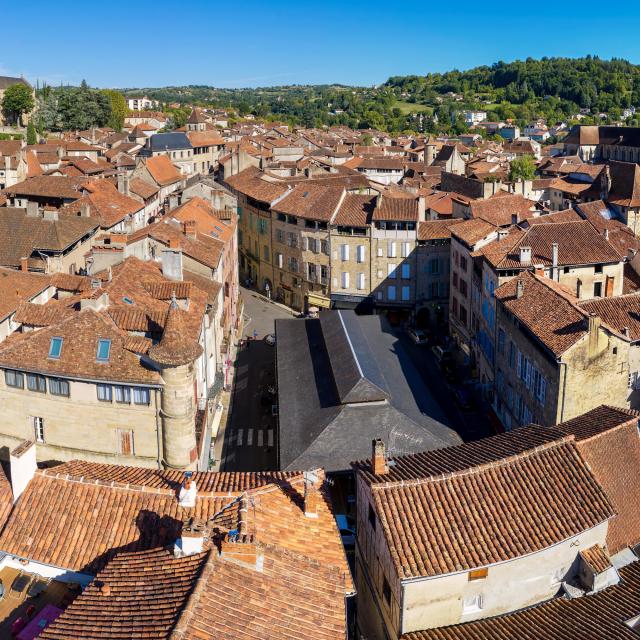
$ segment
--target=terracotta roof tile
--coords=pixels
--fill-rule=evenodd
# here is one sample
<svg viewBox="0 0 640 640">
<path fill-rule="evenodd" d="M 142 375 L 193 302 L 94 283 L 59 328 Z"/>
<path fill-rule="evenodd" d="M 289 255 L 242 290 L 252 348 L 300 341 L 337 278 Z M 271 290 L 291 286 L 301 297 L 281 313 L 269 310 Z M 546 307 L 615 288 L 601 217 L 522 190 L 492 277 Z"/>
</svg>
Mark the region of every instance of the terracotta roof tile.
<svg viewBox="0 0 640 640">
<path fill-rule="evenodd" d="M 401 577 L 435 576 L 482 567 L 539 551 L 579 534 L 613 517 L 615 512 L 606 495 L 579 454 L 573 439 L 551 429 L 531 426 L 480 441 L 442 450 L 395 459 L 390 473 L 383 476 L 371 476 L 370 472 L 363 472 L 371 482 L 372 498 L 395 567 Z M 410 478 L 394 480 L 397 466 Z M 425 475 L 428 468 L 439 470 Z"/>
<path fill-rule="evenodd" d="M 339 208 L 333 221 L 333 224 L 341 226 L 365 227 L 370 223 L 372 212 L 375 205 L 375 197 L 370 195 L 366 195 L 347 193 L 344 198 Z"/>
<path fill-rule="evenodd" d="M 18 271 L 11 269 L 0 268 L 0 320 L 5 318 L 16 310 L 23 302 L 27 302 L 32 298 L 49 287 L 51 283 L 50 277 L 43 275 L 28 272 Z"/>
<path fill-rule="evenodd" d="M 163 155 L 146 158 L 144 161 L 147 169 L 157 184 L 161 186 L 165 186 L 177 182 L 181 181 L 183 177 L 180 172 L 167 156 Z"/>
</svg>

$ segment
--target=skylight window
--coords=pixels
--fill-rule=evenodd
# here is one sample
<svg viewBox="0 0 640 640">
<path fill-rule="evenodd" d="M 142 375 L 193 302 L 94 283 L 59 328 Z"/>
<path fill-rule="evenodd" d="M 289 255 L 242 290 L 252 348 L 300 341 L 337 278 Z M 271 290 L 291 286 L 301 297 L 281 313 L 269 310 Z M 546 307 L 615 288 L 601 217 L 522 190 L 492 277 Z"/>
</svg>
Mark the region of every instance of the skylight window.
<svg viewBox="0 0 640 640">
<path fill-rule="evenodd" d="M 96 355 L 98 361 L 105 362 L 109 361 L 110 354 L 111 340 L 109 339 L 98 339 L 97 357 Z"/>
<path fill-rule="evenodd" d="M 122 298 L 123 302 L 128 305 L 133 305 L 134 303 L 134 301 L 130 298 L 125 296 L 125 297 Z"/>
<path fill-rule="evenodd" d="M 61 353 L 63 342 L 63 338 L 59 337 L 52 337 L 50 343 L 49 356 L 50 358 L 59 359 L 61 355 Z"/>
</svg>

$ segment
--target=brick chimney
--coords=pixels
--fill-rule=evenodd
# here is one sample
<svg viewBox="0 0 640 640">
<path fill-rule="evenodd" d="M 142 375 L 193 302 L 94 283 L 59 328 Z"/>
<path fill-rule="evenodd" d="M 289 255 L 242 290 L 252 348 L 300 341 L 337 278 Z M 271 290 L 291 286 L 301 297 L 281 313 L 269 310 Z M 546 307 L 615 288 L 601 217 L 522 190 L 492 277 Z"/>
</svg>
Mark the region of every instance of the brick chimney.
<svg viewBox="0 0 640 640">
<path fill-rule="evenodd" d="M 188 220 L 183 222 L 183 231 L 185 235 L 191 239 L 196 239 L 197 235 L 196 222 L 195 220 Z"/>
<path fill-rule="evenodd" d="M 318 474 L 315 472 L 304 472 L 304 513 L 307 518 L 317 518 L 319 502 L 321 498 L 318 486 Z"/>
<path fill-rule="evenodd" d="M 21 271 L 26 272 L 28 272 L 29 268 L 28 264 L 29 258 L 27 257 L 22 257 L 21 260 L 20 264 L 21 268 Z"/>
<path fill-rule="evenodd" d="M 252 535 L 240 535 L 231 531 L 221 542 L 219 554 L 223 559 L 245 565 L 255 569 L 261 572 L 263 565 L 263 555 L 259 550 L 255 540 Z"/>
<path fill-rule="evenodd" d="M 385 443 L 380 439 L 374 439 L 372 442 L 372 471 L 374 475 L 383 475 L 388 473 L 389 469 L 386 458 Z"/>
</svg>

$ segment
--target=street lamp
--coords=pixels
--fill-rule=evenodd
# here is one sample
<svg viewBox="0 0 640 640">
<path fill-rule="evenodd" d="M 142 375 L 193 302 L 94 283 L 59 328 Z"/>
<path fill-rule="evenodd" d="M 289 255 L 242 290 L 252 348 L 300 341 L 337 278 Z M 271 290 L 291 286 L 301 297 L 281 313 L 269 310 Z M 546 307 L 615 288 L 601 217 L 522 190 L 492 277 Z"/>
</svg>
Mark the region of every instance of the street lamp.
<svg viewBox="0 0 640 640">
<path fill-rule="evenodd" d="M 265 291 L 268 299 L 270 300 L 271 298 L 271 293 L 270 286 L 268 282 L 266 282 L 265 285 Z"/>
</svg>

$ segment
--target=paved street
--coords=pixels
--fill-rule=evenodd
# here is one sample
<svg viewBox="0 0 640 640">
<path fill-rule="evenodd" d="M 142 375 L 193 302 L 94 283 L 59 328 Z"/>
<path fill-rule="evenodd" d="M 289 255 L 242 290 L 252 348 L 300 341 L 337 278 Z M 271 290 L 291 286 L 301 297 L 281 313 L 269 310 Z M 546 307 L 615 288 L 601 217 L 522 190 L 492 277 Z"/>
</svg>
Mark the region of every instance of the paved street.
<svg viewBox="0 0 640 640">
<path fill-rule="evenodd" d="M 257 340 L 249 342 L 247 347 L 240 349 L 238 353 L 234 394 L 231 413 L 225 432 L 221 458 L 221 469 L 227 471 L 255 471 L 275 468 L 277 456 L 275 445 L 277 420 L 272 414 L 273 401 L 267 394 L 268 387 L 275 387 L 275 348 L 264 341 L 264 337 L 274 331 L 274 320 L 278 318 L 292 318 L 291 314 L 277 306 L 268 302 L 253 292 L 243 288 L 241 294 L 244 304 L 244 337 L 251 336 L 257 331 Z"/>
</svg>

